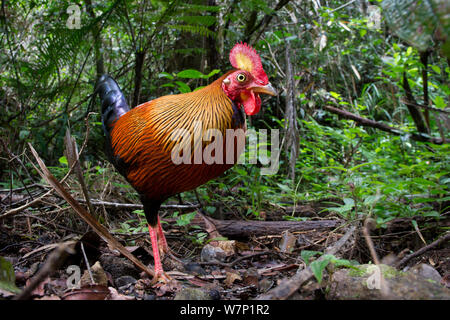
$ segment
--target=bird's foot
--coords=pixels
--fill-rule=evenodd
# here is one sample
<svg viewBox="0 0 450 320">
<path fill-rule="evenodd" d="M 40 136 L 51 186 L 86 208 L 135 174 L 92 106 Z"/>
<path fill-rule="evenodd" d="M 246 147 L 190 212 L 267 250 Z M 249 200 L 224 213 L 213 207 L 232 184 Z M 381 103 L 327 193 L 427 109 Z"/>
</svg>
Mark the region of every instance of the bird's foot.
<svg viewBox="0 0 450 320">
<path fill-rule="evenodd" d="M 155 271 L 154 277 L 153 278 L 151 282 L 152 286 L 153 285 L 159 282 L 166 283 L 168 283 L 174 280 L 162 270 L 158 271 Z"/>
</svg>

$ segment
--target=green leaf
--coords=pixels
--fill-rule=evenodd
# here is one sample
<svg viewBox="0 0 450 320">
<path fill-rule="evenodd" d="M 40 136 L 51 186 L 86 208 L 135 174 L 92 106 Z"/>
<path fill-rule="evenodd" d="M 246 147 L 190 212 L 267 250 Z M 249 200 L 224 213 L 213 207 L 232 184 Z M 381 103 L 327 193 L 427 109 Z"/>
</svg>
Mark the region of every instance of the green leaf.
<svg viewBox="0 0 450 320">
<path fill-rule="evenodd" d="M 197 70 L 192 69 L 188 69 L 182 71 L 177 74 L 177 77 L 184 78 L 189 78 L 193 79 L 204 78 L 205 76 L 204 74 Z"/>
<path fill-rule="evenodd" d="M 319 284 L 321 283 L 323 276 L 323 270 L 327 267 L 330 262 L 332 256 L 330 255 L 326 255 L 322 257 L 322 259 L 317 260 L 311 263 L 310 267 Z"/>
<path fill-rule="evenodd" d="M 174 82 L 178 85 L 178 88 L 181 93 L 186 93 L 191 92 L 191 90 L 189 86 L 183 82 L 179 81 Z"/>
<path fill-rule="evenodd" d="M 64 165 L 68 166 L 68 162 L 66 157 L 64 156 L 63 156 L 59 158 L 59 162 Z"/>
<path fill-rule="evenodd" d="M 438 74 L 440 75 L 441 74 L 441 70 L 438 66 L 432 65 L 431 66 L 432 70 Z"/>
<path fill-rule="evenodd" d="M 367 196 L 364 200 L 364 205 L 368 206 L 372 205 L 378 201 L 380 197 L 379 195 L 371 195 Z"/>
<path fill-rule="evenodd" d="M 0 257 L 0 289 L 16 294 L 20 293 L 20 289 L 16 287 L 15 282 L 15 275 L 14 270 L 12 265 L 9 261 L 2 257 Z"/>
<path fill-rule="evenodd" d="M 25 130 L 21 130 L 19 134 L 19 138 L 22 140 L 23 140 L 29 136 L 30 132 L 31 131 Z"/>
<path fill-rule="evenodd" d="M 187 214 L 180 215 L 176 221 L 176 224 L 179 226 L 184 226 L 190 224 L 192 219 L 194 218 L 197 212 L 195 211 Z"/>
<path fill-rule="evenodd" d="M 173 78 L 175 77 L 170 74 L 166 72 L 162 72 L 158 74 L 158 78 L 167 78 L 171 80 L 175 79 Z"/>
<path fill-rule="evenodd" d="M 302 250 L 301 253 L 301 257 L 306 264 L 308 265 L 310 263 L 310 259 L 315 256 L 318 255 L 322 255 L 322 252 L 316 251 L 306 250 Z"/>
<path fill-rule="evenodd" d="M 340 94 L 332 91 L 328 92 L 330 93 L 330 95 L 337 99 L 340 99 Z"/>
</svg>

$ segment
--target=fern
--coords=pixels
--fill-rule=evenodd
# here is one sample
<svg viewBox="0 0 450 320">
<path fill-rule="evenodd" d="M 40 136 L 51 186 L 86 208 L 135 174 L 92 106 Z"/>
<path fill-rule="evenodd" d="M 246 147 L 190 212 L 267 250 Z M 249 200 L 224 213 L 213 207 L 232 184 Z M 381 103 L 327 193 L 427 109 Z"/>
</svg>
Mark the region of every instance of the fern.
<svg viewBox="0 0 450 320">
<path fill-rule="evenodd" d="M 216 34 L 207 28 L 203 26 L 195 25 L 169 25 L 168 27 L 172 29 L 184 32 L 186 32 L 194 34 L 198 34 L 202 36 L 216 37 Z"/>
</svg>

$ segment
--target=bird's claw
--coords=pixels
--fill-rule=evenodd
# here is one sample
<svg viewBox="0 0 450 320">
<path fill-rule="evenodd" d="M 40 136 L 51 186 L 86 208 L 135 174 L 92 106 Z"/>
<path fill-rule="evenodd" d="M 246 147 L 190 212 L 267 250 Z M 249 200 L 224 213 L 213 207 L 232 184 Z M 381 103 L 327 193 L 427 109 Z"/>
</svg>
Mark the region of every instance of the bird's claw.
<svg viewBox="0 0 450 320">
<path fill-rule="evenodd" d="M 154 276 L 151 282 L 152 286 L 153 285 L 159 282 L 166 283 L 168 283 L 173 280 L 172 278 L 163 271 L 159 271 L 155 272 Z"/>
</svg>

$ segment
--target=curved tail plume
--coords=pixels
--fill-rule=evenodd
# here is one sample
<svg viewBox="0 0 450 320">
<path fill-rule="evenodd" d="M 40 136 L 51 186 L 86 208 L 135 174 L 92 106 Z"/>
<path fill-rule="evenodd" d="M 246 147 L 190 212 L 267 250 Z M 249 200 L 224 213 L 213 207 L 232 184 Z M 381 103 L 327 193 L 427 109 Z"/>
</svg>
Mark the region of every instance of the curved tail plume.
<svg viewBox="0 0 450 320">
<path fill-rule="evenodd" d="M 121 116 L 130 110 L 124 96 L 115 80 L 110 77 L 111 76 L 105 74 L 100 77 L 96 85 L 94 94 L 98 94 L 100 98 L 101 104 L 101 108 L 103 129 L 108 136 L 112 128 L 113 123 L 118 120 Z"/>
</svg>

